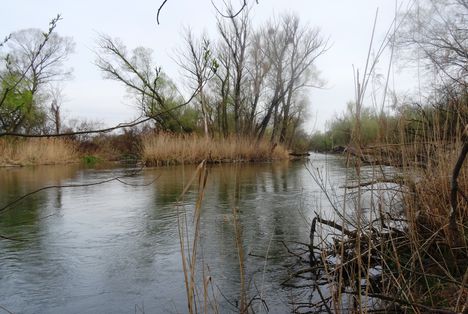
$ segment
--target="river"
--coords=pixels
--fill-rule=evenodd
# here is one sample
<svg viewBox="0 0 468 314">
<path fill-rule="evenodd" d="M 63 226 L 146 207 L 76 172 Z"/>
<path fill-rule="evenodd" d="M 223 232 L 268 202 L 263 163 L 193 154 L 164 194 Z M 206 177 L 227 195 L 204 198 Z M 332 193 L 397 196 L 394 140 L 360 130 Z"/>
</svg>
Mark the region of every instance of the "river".
<svg viewBox="0 0 468 314">
<path fill-rule="evenodd" d="M 0 207 L 27 193 L 46 186 L 59 186 L 33 194 L 0 213 L 0 235 L 20 240 L 16 241 L 0 239 L 0 312 L 25 313 L 187 313 L 187 301 L 181 255 L 179 225 L 187 223 L 188 245 L 193 239 L 193 212 L 198 194 L 197 183 L 179 200 L 180 195 L 194 173 L 196 166 L 180 166 L 143 169 L 133 176 L 97 185 L 75 186 L 95 183 L 128 173 L 130 168 L 86 168 L 76 165 L 0 169 Z M 339 202 L 340 187 L 352 172 L 346 168 L 344 159 L 339 156 L 312 154 L 310 162 L 208 165 L 208 177 L 201 208 L 199 244 L 197 252 L 197 293 L 203 298 L 203 281 L 209 282 L 210 303 L 221 313 L 238 312 L 240 289 L 239 258 L 233 214 L 233 208 L 237 208 L 238 225 L 237 238 L 242 244 L 244 274 L 248 300 L 257 296 L 253 303 L 257 312 L 282 313 L 290 312 L 293 304 L 301 299 L 301 293 L 282 287 L 280 283 L 288 276 L 287 267 L 295 261 L 289 257 L 282 242 L 295 247 L 294 241 L 308 242 L 311 219 L 316 211 L 333 218 L 333 211 L 322 190 L 310 174 L 311 170 L 320 172 L 328 188 L 336 194 Z"/>
</svg>

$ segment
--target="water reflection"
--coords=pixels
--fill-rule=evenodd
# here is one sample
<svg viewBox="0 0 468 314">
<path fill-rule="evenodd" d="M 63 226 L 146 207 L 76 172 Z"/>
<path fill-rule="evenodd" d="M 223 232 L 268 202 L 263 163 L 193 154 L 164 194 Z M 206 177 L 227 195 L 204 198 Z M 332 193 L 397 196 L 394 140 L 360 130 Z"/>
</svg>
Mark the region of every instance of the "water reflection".
<svg viewBox="0 0 468 314">
<path fill-rule="evenodd" d="M 0 241 L 0 304 L 12 312 L 31 313 L 65 313 L 90 312 L 123 313 L 133 312 L 136 304 L 149 313 L 186 312 L 186 300 L 180 253 L 178 226 L 178 215 L 192 214 L 197 195 L 197 184 L 193 185 L 176 206 L 176 202 L 195 171 L 195 165 L 146 169 L 134 177 L 125 179 L 126 184 L 111 182 L 102 185 L 65 189 L 50 189 L 34 195 L 0 215 L 0 234 L 26 240 L 22 242 Z M 236 310 L 232 305 L 238 301 L 240 284 L 239 265 L 232 214 L 233 208 L 237 208 L 242 234 L 241 241 L 245 256 L 245 269 L 250 295 L 258 294 L 260 289 L 272 313 L 290 312 L 291 293 L 282 289 L 280 283 L 286 275 L 284 271 L 284 248 L 281 241 L 296 241 L 307 242 L 309 227 L 308 222 L 316 210 L 332 212 L 319 186 L 312 179 L 304 163 L 292 163 L 236 164 L 210 165 L 208 180 L 203 203 L 200 230 L 200 272 L 203 264 L 222 293 L 215 291 L 223 313 Z M 0 170 L 0 196 L 3 204 L 27 192 L 48 185 L 79 184 L 99 181 L 121 174 L 123 169 L 82 169 L 68 166 Z M 348 174 L 343 167 L 343 158 L 314 155 L 309 168 L 318 168 L 326 174 L 329 185 L 338 189 Z M 156 178 L 154 185 L 146 185 Z M 267 255 L 268 259 L 257 257 Z"/>
</svg>

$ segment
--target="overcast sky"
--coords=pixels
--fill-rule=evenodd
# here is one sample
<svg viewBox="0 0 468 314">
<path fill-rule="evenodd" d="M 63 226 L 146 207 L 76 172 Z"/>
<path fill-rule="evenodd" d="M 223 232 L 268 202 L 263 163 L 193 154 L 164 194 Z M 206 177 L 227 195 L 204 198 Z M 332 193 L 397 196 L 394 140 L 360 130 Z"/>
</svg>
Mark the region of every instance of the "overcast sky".
<svg viewBox="0 0 468 314">
<path fill-rule="evenodd" d="M 73 79 L 63 84 L 66 101 L 63 106 L 67 118 L 77 118 L 101 121 L 108 125 L 131 120 L 138 115 L 137 110 L 126 95 L 125 88 L 115 81 L 104 80 L 94 64 L 97 35 L 101 33 L 120 38 L 130 49 L 139 46 L 153 48 L 156 63 L 176 82 L 180 82 L 180 71 L 173 59 L 176 48 L 181 47 L 183 26 L 192 28 L 195 34 L 204 31 L 212 37 L 216 36 L 216 12 L 210 0 L 169 0 L 162 10 L 160 17 L 160 25 L 156 25 L 156 12 L 162 0 L 142 0 L 138 1 L 108 0 L 91 1 L 87 0 L 74 1 L 52 0 L 17 0 L 3 2 L 1 6 L 0 31 L 1 38 L 12 32 L 27 28 L 36 28 L 47 29 L 49 21 L 59 13 L 64 18 L 59 24 L 56 31 L 60 35 L 73 37 L 76 44 L 76 50 L 69 60 L 69 66 L 74 67 Z M 288 0 L 259 0 L 257 4 L 253 4 L 252 17 L 254 25 L 260 25 L 272 16 L 285 12 L 298 14 L 302 23 L 320 27 L 323 36 L 330 39 L 330 50 L 318 60 L 317 65 L 323 79 L 327 81 L 327 88 L 319 90 L 315 89 L 310 90 L 310 116 L 304 128 L 310 133 L 313 129 L 324 129 L 325 121 L 346 108 L 346 103 L 354 98 L 353 65 L 357 68 L 364 68 L 375 12 L 379 8 L 379 15 L 376 33 L 377 42 L 381 41 L 395 14 L 395 2 L 391 0 Z M 400 84 L 397 89 L 404 91 L 409 89 L 408 84 Z M 386 73 L 385 62 L 389 61 L 384 59 L 379 71 Z M 392 76 L 392 81 L 408 82 L 408 79 L 396 79 Z M 223 1 L 214 0 L 221 8 Z"/>
</svg>

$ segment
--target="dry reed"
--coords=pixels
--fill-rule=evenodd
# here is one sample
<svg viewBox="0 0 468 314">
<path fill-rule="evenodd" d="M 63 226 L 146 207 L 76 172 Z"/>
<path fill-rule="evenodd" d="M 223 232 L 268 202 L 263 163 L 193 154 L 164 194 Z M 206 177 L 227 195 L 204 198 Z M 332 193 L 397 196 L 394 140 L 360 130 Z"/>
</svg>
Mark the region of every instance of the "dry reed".
<svg viewBox="0 0 468 314">
<path fill-rule="evenodd" d="M 352 151 L 348 150 L 347 163 L 354 168 L 357 180 L 351 185 L 346 184 L 341 208 L 332 203 L 338 220 L 327 220 L 317 215 L 312 222 L 309 245 L 310 257 L 307 267 L 295 272 L 291 278 L 311 272 L 311 282 L 303 286 L 310 286 L 312 293 L 318 292 L 320 299 L 316 302 L 304 302 L 294 312 L 340 312 L 347 311 L 355 313 L 381 312 L 402 313 L 468 313 L 468 307 L 468 173 L 468 161 L 464 159 L 468 140 L 467 121 L 466 90 L 458 95 L 433 107 L 419 108 L 419 120 L 412 116 L 402 115 L 396 142 L 389 143 L 384 139 L 376 147 L 364 149 L 360 138 L 361 108 L 369 76 L 367 71 L 370 60 L 368 56 L 362 82 L 356 74 L 356 93 L 354 129 L 351 140 Z M 397 191 L 405 214 L 399 214 L 397 203 L 386 208 L 381 194 Z M 330 201 L 332 196 L 319 172 L 314 178 Z M 382 165 L 398 166 L 398 174 L 393 178 L 387 178 Z M 374 166 L 373 179 L 360 176 L 363 164 Z M 361 201 L 367 191 L 372 191 L 371 208 L 364 208 Z M 349 194 L 354 196 L 355 206 L 346 205 Z M 355 224 L 349 221 L 350 211 L 358 218 Z M 376 184 L 390 183 L 394 186 L 378 188 Z M 369 209 L 369 217 L 362 216 Z M 320 287 L 328 291 L 322 295 Z M 450 89 L 444 92 L 450 96 Z M 369 53 L 372 47 L 372 36 Z"/>
<path fill-rule="evenodd" d="M 187 163 L 186 164 L 198 163 L 204 160 L 217 163 L 228 162 L 255 161 L 264 161 L 286 159 L 290 158 L 287 151 L 282 145 L 272 145 L 267 141 L 262 141 L 258 142 L 253 139 L 230 137 L 226 139 L 215 139 L 197 136 L 198 135 L 174 135 L 161 133 L 144 136 L 142 140 L 143 150 L 143 160 L 146 165 L 155 166 L 162 165 Z"/>
<path fill-rule="evenodd" d="M 374 177 L 359 179 L 346 187 L 344 200 L 350 195 L 357 199 L 355 206 L 345 201 L 343 206 L 332 205 L 337 215 L 336 220 L 327 220 L 316 215 L 311 226 L 310 261 L 300 268 L 291 278 L 310 272 L 312 278 L 318 278 L 307 285 L 320 294 L 320 301 L 301 304 L 296 310 L 300 314 L 303 309 L 330 313 L 346 311 L 364 313 L 376 311 L 406 313 L 465 313 L 468 309 L 468 205 L 466 194 L 468 187 L 468 166 L 466 162 L 459 172 L 456 229 L 452 227 L 450 217 L 452 210 L 451 198 L 454 168 L 464 146 L 461 134 L 457 134 L 449 140 L 442 139 L 447 130 L 439 130 L 440 133 L 428 135 L 419 141 L 402 141 L 401 145 L 388 145 L 393 153 L 382 156 L 383 142 L 370 158 L 348 157 L 359 175 L 364 159 L 373 161 L 375 170 Z M 359 197 L 372 191 L 371 209 L 367 218 L 361 220 L 358 214 L 364 212 Z M 400 165 L 393 179 L 380 172 L 382 160 L 386 164 Z M 319 173 L 311 173 L 330 201 L 334 199 Z M 397 190 L 395 201 L 386 204 L 381 195 Z M 394 208 L 401 200 L 405 214 L 399 214 L 399 210 Z M 349 220 L 354 215 L 358 217 L 356 223 Z M 327 239 L 331 232 L 333 240 Z M 337 261 L 331 263 L 330 257 Z M 402 127 L 401 134 L 406 133 Z M 326 291 L 322 294 L 320 287 Z"/>
<path fill-rule="evenodd" d="M 49 138 L 29 138 L 27 139 L 0 139 L 0 166 L 17 166 L 34 165 L 61 164 L 79 161 L 75 145 L 69 141 L 63 139 Z"/>
</svg>

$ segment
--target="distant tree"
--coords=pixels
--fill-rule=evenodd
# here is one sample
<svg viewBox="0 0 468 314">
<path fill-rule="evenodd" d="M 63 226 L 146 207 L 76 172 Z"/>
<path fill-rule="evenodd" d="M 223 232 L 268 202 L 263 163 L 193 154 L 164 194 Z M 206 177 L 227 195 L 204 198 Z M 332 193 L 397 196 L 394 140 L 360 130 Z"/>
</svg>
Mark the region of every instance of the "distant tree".
<svg viewBox="0 0 468 314">
<path fill-rule="evenodd" d="M 61 130 L 62 126 L 62 119 L 63 119 L 61 110 L 62 104 L 64 100 L 63 91 L 60 85 L 50 86 L 49 96 L 50 95 L 49 120 L 52 125 L 52 128 L 55 134 L 59 134 Z"/>
<path fill-rule="evenodd" d="M 138 105 L 143 115 L 147 117 L 152 118 L 158 128 L 165 130 L 176 131 L 190 131 L 181 122 L 180 117 L 183 112 L 182 108 L 187 105 L 200 90 L 200 86 L 196 87 L 189 101 L 185 102 L 172 81 L 162 70 L 161 68 L 154 65 L 151 49 L 140 47 L 133 49 L 131 53 L 128 52 L 126 46 L 119 40 L 105 35 L 101 35 L 98 41 L 99 50 L 97 54 L 96 65 L 103 73 L 106 78 L 118 81 L 126 86 L 129 92 L 136 97 Z"/>
<path fill-rule="evenodd" d="M 431 84 L 426 93 L 422 93 L 425 99 L 423 104 L 421 98 L 414 100 L 414 104 L 411 109 L 412 115 L 416 114 L 409 123 L 408 133 L 426 136 L 433 133 L 422 132 L 421 130 L 444 130 L 444 137 L 448 139 L 455 139 L 460 130 L 468 123 L 468 0 L 421 0 L 416 2 L 406 14 L 402 25 L 395 39 L 396 46 L 404 59 L 408 60 L 418 66 L 418 71 L 424 75 L 420 75 L 423 84 Z M 417 120 L 419 125 L 414 125 Z"/>
<path fill-rule="evenodd" d="M 249 10 L 244 8 L 240 14 L 236 14 L 232 6 L 228 6 L 228 15 L 234 17 L 227 19 L 218 19 L 218 30 L 221 37 L 221 42 L 224 47 L 224 51 L 229 59 L 230 63 L 230 72 L 231 93 L 230 98 L 232 99 L 234 120 L 234 130 L 236 134 L 240 134 L 242 127 L 242 113 L 244 109 L 245 100 L 242 92 L 246 77 L 247 53 L 247 48 L 250 32 Z"/>
<path fill-rule="evenodd" d="M 438 75 L 440 80 L 444 81 L 444 83 L 454 83 L 463 85 L 466 90 L 468 82 L 468 2 L 465 0 L 441 0 L 437 1 L 429 0 L 422 0 L 416 2 L 406 14 L 403 24 L 397 34 L 396 41 L 397 47 L 403 52 L 405 57 L 413 61 L 422 62 L 423 68 L 429 69 Z"/>
<path fill-rule="evenodd" d="M 230 130 L 229 115 L 229 108 L 231 104 L 231 65 L 232 61 L 230 55 L 226 46 L 221 43 L 216 48 L 216 55 L 219 66 L 215 74 L 214 79 L 209 82 L 209 88 L 213 95 L 212 99 L 215 103 L 216 111 L 216 124 L 220 133 L 226 138 L 229 134 Z"/>
<path fill-rule="evenodd" d="M 187 29 L 184 36 L 185 42 L 185 47 L 178 52 L 179 56 L 177 63 L 184 70 L 184 75 L 187 79 L 189 83 L 188 86 L 193 90 L 199 89 L 196 99 L 202 114 L 203 120 L 203 128 L 205 136 L 209 136 L 211 125 L 213 121 L 212 114 L 213 109 L 210 105 L 207 94 L 205 92 L 205 86 L 209 79 L 212 78 L 218 67 L 218 63 L 213 57 L 213 53 L 210 46 L 210 42 L 204 34 L 200 39 L 195 39 L 192 33 L 189 29 Z"/>
<path fill-rule="evenodd" d="M 220 38 L 215 54 L 216 59 L 219 66 L 214 81 L 210 82 L 210 90 L 216 103 L 216 119 L 218 128 L 225 137 L 229 131 L 260 139 L 268 134 L 272 142 L 278 141 L 288 145 L 303 119 L 307 101 L 304 101 L 305 89 L 309 87 L 318 87 L 322 85 L 315 67 L 315 60 L 327 50 L 327 42 L 321 37 L 318 29 L 302 25 L 297 17 L 292 15 L 283 15 L 279 19 L 268 22 L 264 27 L 253 29 L 249 19 L 249 9 L 245 9 L 230 19 L 218 18 L 218 30 Z"/>
<path fill-rule="evenodd" d="M 46 114 L 45 103 L 47 99 L 49 83 L 56 81 L 61 81 L 70 77 L 71 70 L 64 67 L 65 62 L 74 49 L 74 41 L 69 37 L 63 37 L 53 33 L 60 16 L 50 22 L 50 29 L 46 33 L 38 29 L 27 29 L 12 33 L 2 48 L 6 51 L 0 51 L 0 110 L 1 114 L 0 125 L 0 131 L 15 132 L 22 130 L 29 133 L 38 133 L 45 131 L 43 127 L 46 120 Z"/>
<path fill-rule="evenodd" d="M 304 112 L 293 108 L 302 104 L 299 96 L 304 89 L 310 87 L 319 87 L 323 84 L 319 78 L 315 65 L 315 60 L 327 51 L 327 41 L 323 39 L 318 28 L 312 28 L 302 25 L 296 15 L 282 15 L 278 21 L 270 21 L 263 30 L 265 59 L 269 64 L 269 73 L 266 78 L 270 95 L 264 106 L 264 113 L 256 128 L 256 132 L 258 139 L 263 136 L 269 124 L 272 123 L 272 129 L 271 140 L 287 143 L 287 135 L 288 125 L 292 120 L 291 112 Z"/>
</svg>

